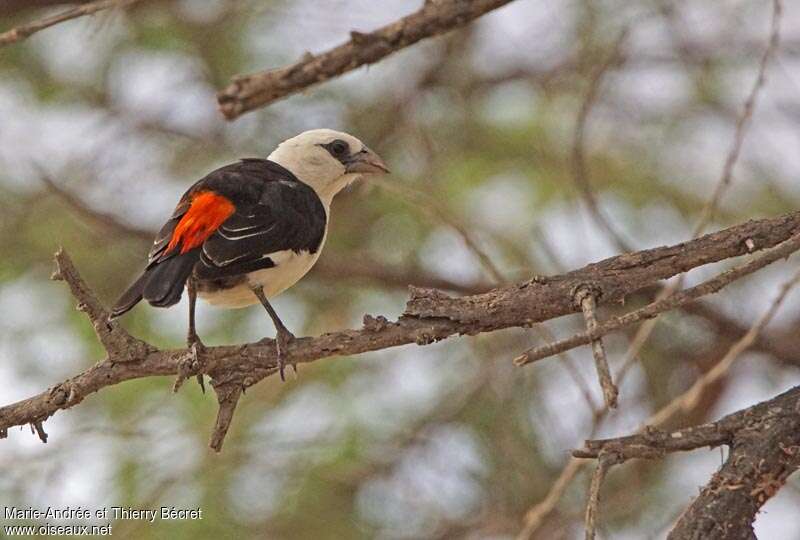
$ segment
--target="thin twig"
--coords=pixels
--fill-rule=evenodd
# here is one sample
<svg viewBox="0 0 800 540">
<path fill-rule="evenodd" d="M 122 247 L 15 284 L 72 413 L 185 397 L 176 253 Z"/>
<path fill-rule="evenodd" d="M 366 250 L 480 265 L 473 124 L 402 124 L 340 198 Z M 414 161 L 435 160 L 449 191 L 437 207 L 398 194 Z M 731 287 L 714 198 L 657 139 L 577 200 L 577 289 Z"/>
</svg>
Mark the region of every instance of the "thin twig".
<svg viewBox="0 0 800 540">
<path fill-rule="evenodd" d="M 377 183 L 384 189 L 404 198 L 422 211 L 433 223 L 441 223 L 453 229 L 462 239 L 467 247 L 479 260 L 491 279 L 497 284 L 503 284 L 506 280 L 490 256 L 481 248 L 465 226 L 442 205 L 437 202 L 438 198 L 426 194 L 407 186 L 394 182 L 390 182 L 376 179 Z"/>
<path fill-rule="evenodd" d="M 80 198 L 59 185 L 42 169 L 40 169 L 40 178 L 50 192 L 55 195 L 73 210 L 82 218 L 105 229 L 122 235 L 132 237 L 150 243 L 156 236 L 155 231 L 150 231 L 133 226 L 122 222 L 111 214 L 107 214 L 99 211 L 91 207 Z"/>
<path fill-rule="evenodd" d="M 620 462 L 619 456 L 612 452 L 605 451 L 598 456 L 597 464 L 590 483 L 589 496 L 585 514 L 585 536 L 586 540 L 594 540 L 596 535 L 597 523 L 597 517 L 599 513 L 599 507 L 600 491 L 604 480 L 608 472 L 612 466 Z"/>
<path fill-rule="evenodd" d="M 573 137 L 572 158 L 573 181 L 578 188 L 581 196 L 596 224 L 602 228 L 620 251 L 625 252 L 631 251 L 631 247 L 614 228 L 600 207 L 592 187 L 589 170 L 586 160 L 586 133 L 589 116 L 597 100 L 602 82 L 609 70 L 621 62 L 621 49 L 628 32 L 626 27 L 621 33 L 614 44 L 611 52 L 605 60 L 598 67 L 591 78 L 588 89 L 577 118 Z"/>
<path fill-rule="evenodd" d="M 565 369 L 581 393 L 582 396 L 593 416 L 598 412 L 598 408 L 595 404 L 589 388 L 577 369 L 573 364 L 573 358 L 566 353 L 559 353 L 560 363 Z M 555 341 L 555 337 L 551 330 L 544 324 L 536 324 L 533 329 L 545 343 L 551 343 Z"/>
<path fill-rule="evenodd" d="M 517 540 L 528 540 L 543 523 L 546 518 L 550 514 L 564 494 L 572 481 L 580 470 L 588 461 L 571 457 L 561 472 L 558 478 L 553 483 L 544 499 L 529 509 L 526 513 L 523 520 L 523 527 L 517 536 Z"/>
<path fill-rule="evenodd" d="M 610 371 L 607 358 L 601 338 L 591 339 L 591 346 L 597 374 L 598 378 L 603 394 L 606 406 L 613 409 L 617 407 L 618 390 L 613 381 Z M 580 286 L 574 295 L 576 302 L 582 309 L 586 324 L 587 332 L 592 332 L 596 331 L 598 327 L 598 323 L 596 315 L 596 293 L 591 287 L 585 286 Z"/>
<path fill-rule="evenodd" d="M 800 270 L 792 278 L 782 285 L 779 293 L 770 306 L 750 328 L 746 334 L 735 343 L 718 363 L 701 377 L 685 392 L 677 397 L 650 417 L 645 423 L 649 425 L 662 425 L 677 412 L 689 410 L 696 406 L 704 390 L 722 378 L 742 353 L 752 346 L 762 331 L 773 318 L 788 294 L 797 284 L 800 279 Z"/>
<path fill-rule="evenodd" d="M 112 8 L 125 8 L 143 0 L 100 0 L 75 7 L 57 14 L 17 27 L 0 34 L 0 46 L 11 44 L 23 40 L 40 31 L 66 21 L 84 16 L 93 14 L 100 11 Z"/>
<path fill-rule="evenodd" d="M 773 8 L 769 41 L 762 54 L 758 69 L 757 78 L 742 108 L 742 112 L 737 118 L 733 141 L 725 161 L 721 175 L 710 198 L 701 210 L 701 214 L 694 227 L 692 237 L 696 238 L 703 232 L 715 213 L 723 196 L 732 182 L 734 168 L 738 161 L 746 132 L 753 114 L 758 96 L 766 82 L 766 75 L 769 62 L 776 52 L 780 41 L 780 21 L 782 14 L 782 5 L 781 0 L 773 0 Z M 649 338 L 658 323 L 658 319 L 652 319 L 644 322 L 637 331 L 626 353 L 622 364 L 624 369 L 630 367 Z M 683 284 L 683 275 L 667 286 L 657 299 L 665 298 L 681 288 Z"/>
<path fill-rule="evenodd" d="M 693 237 L 696 237 L 704 231 L 706 226 L 711 220 L 725 192 L 731 185 L 735 166 L 739 158 L 747 130 L 753 115 L 757 99 L 766 82 L 766 74 L 769 63 L 778 48 L 780 40 L 780 22 L 782 14 L 782 5 L 781 0 L 773 0 L 773 8 L 769 41 L 762 55 L 759 65 L 757 77 L 744 103 L 736 124 L 734 136 L 731 147 L 727 155 L 720 178 L 709 200 L 702 210 L 701 215 L 693 231 Z"/>
</svg>

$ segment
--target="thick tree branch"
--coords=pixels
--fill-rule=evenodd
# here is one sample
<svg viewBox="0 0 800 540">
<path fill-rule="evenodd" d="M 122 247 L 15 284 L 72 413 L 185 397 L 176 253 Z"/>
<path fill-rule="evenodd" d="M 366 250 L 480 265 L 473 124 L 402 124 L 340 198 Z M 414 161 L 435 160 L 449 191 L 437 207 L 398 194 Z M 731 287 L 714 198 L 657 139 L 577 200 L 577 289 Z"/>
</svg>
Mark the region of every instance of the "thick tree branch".
<svg viewBox="0 0 800 540">
<path fill-rule="evenodd" d="M 695 408 L 705 389 L 723 376 L 739 356 L 755 342 L 756 338 L 774 317 L 790 292 L 800 280 L 800 269 L 780 288 L 778 294 L 769 307 L 751 327 L 745 335 L 732 345 L 724 357 L 699 379 L 685 392 L 674 399 L 647 420 L 642 435 L 603 440 L 590 440 L 585 443 L 586 449 L 573 451 L 573 458 L 595 457 L 599 460 L 596 473 L 597 485 L 593 482 L 587 509 L 586 528 L 587 538 L 595 531 L 596 521 L 588 519 L 596 514 L 600 485 L 604 475 L 603 468 L 633 458 L 658 458 L 669 452 L 688 450 L 705 446 L 715 446 L 728 442 L 743 424 L 741 412 L 727 417 L 719 422 L 666 434 L 656 429 L 671 418 L 676 411 Z M 752 520 L 743 528 L 741 523 L 731 532 L 738 538 L 752 534 Z M 725 535 L 727 525 L 720 530 Z M 751 418 L 744 414 L 745 420 L 749 422 Z M 697 538 L 695 530 L 690 537 Z M 794 411 L 800 415 L 800 408 Z"/>
<path fill-rule="evenodd" d="M 317 55 L 307 54 L 294 64 L 278 69 L 236 77 L 229 86 L 218 93 L 218 100 L 221 111 L 227 119 L 232 120 L 245 113 L 266 105 L 311 86 L 341 75 L 362 66 L 374 63 L 421 40 L 448 32 L 510 2 L 512 0 L 426 0 L 420 10 L 372 32 L 366 33 L 352 31 L 349 41 L 324 53 Z"/>
<path fill-rule="evenodd" d="M 778 396 L 727 416 L 715 422 L 668 433 L 650 428 L 639 434 L 612 439 L 586 441 L 585 448 L 574 452 L 573 456 L 598 458 L 602 455 L 614 455 L 618 462 L 636 458 L 653 459 L 662 457 L 668 453 L 725 445 L 730 446 L 731 450 L 725 462 L 681 517 L 669 536 L 670 539 L 754 539 L 752 525 L 761 506 L 781 488 L 788 477 L 800 467 L 800 387 L 796 387 Z"/>
<path fill-rule="evenodd" d="M 577 334 L 569 338 L 526 351 L 514 360 L 517 365 L 524 365 L 552 355 L 561 353 L 576 347 L 592 343 L 604 335 L 631 325 L 646 319 L 651 319 L 664 312 L 681 307 L 703 296 L 715 293 L 731 283 L 797 251 L 800 247 L 800 235 L 796 235 L 743 264 L 721 273 L 715 277 L 692 287 L 657 300 L 642 308 L 612 319 L 601 325 L 594 325 L 585 332 Z"/>
<path fill-rule="evenodd" d="M 305 363 L 333 356 L 350 355 L 413 343 L 424 345 L 458 334 L 472 335 L 512 327 L 522 327 L 578 311 L 572 292 L 582 285 L 589 285 L 598 293 L 597 302 L 601 305 L 620 301 L 632 293 L 695 267 L 774 246 L 800 233 L 800 212 L 775 218 L 751 221 L 681 244 L 617 256 L 559 276 L 538 278 L 475 295 L 453 298 L 437 290 L 413 288 L 404 313 L 397 321 L 366 315 L 363 328 L 295 339 L 287 349 L 292 361 Z M 42 421 L 61 409 L 69 408 L 91 393 L 126 380 L 159 375 L 175 375 L 186 370 L 186 360 L 192 356 L 188 349 L 158 350 L 146 344 L 114 343 L 112 337 L 102 337 L 112 350 L 104 361 L 40 394 L 0 408 L 0 436 L 10 427 Z M 220 446 L 238 395 L 229 394 L 231 388 L 243 389 L 276 372 L 274 340 L 266 339 L 256 343 L 208 348 L 198 369 L 211 377 L 215 389 L 225 389 L 217 394 L 222 405 L 214 442 L 217 450 Z M 61 272 L 80 302 L 92 307 L 86 311 L 98 332 L 104 332 L 106 311 L 89 294 L 72 267 L 68 272 L 61 263 Z M 124 335 L 112 324 L 107 331 L 109 336 Z"/>
</svg>

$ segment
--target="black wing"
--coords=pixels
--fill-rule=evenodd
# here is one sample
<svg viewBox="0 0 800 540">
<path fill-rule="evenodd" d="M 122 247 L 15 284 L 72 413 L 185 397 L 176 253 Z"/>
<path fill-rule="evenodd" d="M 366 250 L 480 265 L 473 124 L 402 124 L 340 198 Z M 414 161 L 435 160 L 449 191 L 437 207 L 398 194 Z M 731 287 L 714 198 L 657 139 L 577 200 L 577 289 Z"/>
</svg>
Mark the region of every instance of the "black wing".
<svg viewBox="0 0 800 540">
<path fill-rule="evenodd" d="M 301 182 L 283 179 L 265 184 L 260 199 L 254 204 L 237 206 L 237 210 L 203 244 L 199 263 L 195 266 L 195 275 L 200 279 L 212 279 L 241 274 L 275 266 L 275 262 L 271 256 L 278 252 L 290 250 L 298 253 L 304 250 L 314 254 L 319 248 L 323 238 L 327 219 L 324 207 L 313 189 Z"/>
<path fill-rule="evenodd" d="M 216 170 L 197 182 L 184 194 L 172 215 L 159 232 L 148 254 L 148 263 L 144 271 L 119 299 L 112 310 L 112 317 L 121 316 L 144 298 L 154 306 L 168 306 L 178 302 L 186 281 L 193 270 L 200 279 L 212 279 L 272 267 L 276 263 L 268 257 L 272 253 L 287 250 L 317 252 L 324 236 L 326 217 L 325 209 L 313 189 L 299 181 L 291 172 L 271 161 L 260 159 L 244 159 L 239 162 Z M 228 199 L 235 206 L 235 211 L 201 246 L 182 253 L 177 249 L 167 250 L 178 224 L 191 207 L 193 195 L 202 191 L 211 191 Z"/>
</svg>

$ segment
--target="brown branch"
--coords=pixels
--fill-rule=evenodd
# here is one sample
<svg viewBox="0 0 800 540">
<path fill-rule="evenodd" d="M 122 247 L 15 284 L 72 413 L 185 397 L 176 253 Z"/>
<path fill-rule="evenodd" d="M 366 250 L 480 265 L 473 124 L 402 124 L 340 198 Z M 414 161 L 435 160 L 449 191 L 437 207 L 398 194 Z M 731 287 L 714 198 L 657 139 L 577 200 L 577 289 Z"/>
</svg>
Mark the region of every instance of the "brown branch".
<svg viewBox="0 0 800 540">
<path fill-rule="evenodd" d="M 609 459 L 615 464 L 634 458 L 650 459 L 663 457 L 668 452 L 685 451 L 707 446 L 731 445 L 736 449 L 736 432 L 752 428 L 755 407 L 763 407 L 764 403 L 730 415 L 717 422 L 677 431 L 668 434 L 660 431 L 655 427 L 665 424 L 678 410 L 694 407 L 705 389 L 723 376 L 738 357 L 754 343 L 757 337 L 773 318 L 791 291 L 800 280 L 799 270 L 781 288 L 778 294 L 769 307 L 752 326 L 745 336 L 735 343 L 718 363 L 685 392 L 673 400 L 648 419 L 641 434 L 611 439 L 586 441 L 584 449 L 573 451 L 573 458 L 595 457 L 599 460 L 596 473 L 597 483 L 593 480 L 587 510 L 587 539 L 594 530 L 599 485 L 604 474 L 603 469 Z M 755 513 L 764 501 L 759 501 L 748 522 L 736 524 L 736 529 L 730 529 L 727 524 L 720 528 L 715 538 L 750 538 Z M 773 495 L 783 484 L 784 479 L 779 483 L 770 485 L 773 489 L 767 498 Z M 793 409 L 796 423 L 800 422 L 800 407 Z M 765 429 L 770 430 L 771 419 L 765 422 Z M 693 531 L 688 537 L 697 538 L 697 531 Z M 800 446 L 796 446 L 795 454 L 800 453 Z M 700 527 L 707 532 L 706 523 Z M 800 467 L 800 459 L 795 468 Z M 774 410 L 769 407 L 768 414 Z"/>
<path fill-rule="evenodd" d="M 620 463 L 620 457 L 614 453 L 605 450 L 598 456 L 596 468 L 592 476 L 589 493 L 589 501 L 586 508 L 585 517 L 585 540 L 594 540 L 596 536 L 597 520 L 599 509 L 600 492 L 604 479 L 612 466 Z"/>
<path fill-rule="evenodd" d="M 245 113 L 365 65 L 374 63 L 421 40 L 448 32 L 466 24 L 491 11 L 508 4 L 511 0 L 426 0 L 421 9 L 390 24 L 369 33 L 351 31 L 351 40 L 319 55 L 306 54 L 296 63 L 282 68 L 235 77 L 230 85 L 219 92 L 217 97 L 221 111 L 227 119 L 232 120 Z"/>
<path fill-rule="evenodd" d="M 726 445 L 732 449 L 726 461 L 681 517 L 669 536 L 670 539 L 753 539 L 752 524 L 760 507 L 782 487 L 789 475 L 800 468 L 800 387 L 796 387 L 778 396 L 727 416 L 715 422 L 668 433 L 651 429 L 640 434 L 612 439 L 586 441 L 586 448 L 572 452 L 576 457 L 598 457 L 604 453 L 613 453 L 621 461 L 637 458 L 649 459 L 660 458 L 669 453 Z"/>
<path fill-rule="evenodd" d="M 603 393 L 605 405 L 609 408 L 616 408 L 618 395 L 618 390 L 613 381 L 610 371 L 604 347 L 601 338 L 591 339 L 591 344 L 595 366 L 599 382 Z M 588 332 L 594 332 L 598 328 L 598 324 L 596 314 L 596 293 L 588 286 L 581 286 L 576 291 L 574 295 L 575 300 L 582 310 Z"/>
<path fill-rule="evenodd" d="M 364 316 L 364 327 L 293 340 L 287 350 L 293 362 L 306 363 L 329 357 L 356 354 L 412 343 L 424 345 L 456 335 L 472 335 L 506 328 L 526 326 L 578 311 L 571 292 L 579 285 L 589 283 L 599 291 L 599 304 L 618 302 L 634 292 L 677 274 L 699 266 L 774 246 L 800 233 L 800 212 L 779 217 L 748 222 L 674 246 L 656 248 L 614 257 L 559 276 L 540 278 L 498 288 L 483 294 L 454 298 L 436 290 L 413 288 L 404 313 L 396 322 L 382 317 Z M 159 350 L 141 342 L 129 342 L 119 327 L 102 321 L 107 313 L 80 281 L 74 269 L 61 264 L 61 277 L 68 281 L 73 292 L 83 304 L 98 332 L 112 350 L 104 361 L 40 394 L 0 408 L 0 434 L 10 427 L 44 420 L 59 410 L 70 407 L 92 393 L 126 380 L 161 375 L 176 375 L 184 369 L 191 350 Z M 210 376 L 215 388 L 248 387 L 277 371 L 274 340 L 266 339 L 259 342 L 236 346 L 208 347 L 203 354 L 202 372 Z M 234 410 L 221 410 L 219 426 L 227 427 L 226 419 Z M 217 449 L 222 445 L 222 435 L 216 435 L 214 441 Z"/>
<path fill-rule="evenodd" d="M 731 283 L 795 252 L 800 248 L 800 235 L 796 235 L 743 264 L 721 273 L 715 277 L 695 286 L 655 301 L 644 307 L 619 317 L 612 318 L 605 323 L 566 339 L 527 351 L 513 360 L 518 365 L 525 365 L 579 346 L 588 344 L 604 335 L 634 324 L 645 319 L 651 319 L 660 314 L 688 304 L 703 296 L 715 293 Z M 748 239 L 744 239 L 745 244 L 749 245 Z"/>
<path fill-rule="evenodd" d="M 742 107 L 741 113 L 737 119 L 733 141 L 724 163 L 722 173 L 709 200 L 702 210 L 701 215 L 695 227 L 693 237 L 701 234 L 713 216 L 725 192 L 732 183 L 734 170 L 740 155 L 746 133 L 754 111 L 757 99 L 766 82 L 766 76 L 768 65 L 778 48 L 780 40 L 780 24 L 782 13 L 782 5 L 781 0 L 773 0 L 773 7 L 769 40 L 760 59 L 757 77 Z"/>
<path fill-rule="evenodd" d="M 143 0 L 100 0 L 75 7 L 62 12 L 12 29 L 0 34 L 0 46 L 11 44 L 23 40 L 35 33 L 63 22 L 111 8 L 124 8 Z"/>
<path fill-rule="evenodd" d="M 741 351 L 750 346 L 757 346 L 765 352 L 781 357 L 785 356 L 795 349 L 789 344 L 784 345 L 788 352 L 783 353 L 780 348 L 776 349 L 772 339 L 763 339 L 762 330 L 771 319 L 788 291 L 797 282 L 797 273 L 794 278 L 785 284 L 777 298 L 766 312 L 750 329 L 742 328 L 737 324 L 729 328 L 728 339 L 738 339 L 738 344 L 733 345 L 721 360 L 694 385 L 686 392 L 661 409 L 648 420 L 647 424 L 657 425 L 669 419 L 674 412 L 694 406 L 703 390 L 715 382 L 724 374 Z M 526 512 L 521 530 L 517 537 L 518 540 L 526 540 L 532 537 L 541 526 L 563 496 L 570 484 L 588 463 L 584 458 L 596 456 L 583 454 L 584 450 L 578 450 L 566 463 L 558 477 L 551 485 L 546 496 Z M 590 440 L 598 430 L 600 422 L 606 417 L 610 410 L 608 405 L 596 411 L 588 399 L 593 415 Z M 683 311 L 693 312 L 697 307 L 702 309 L 701 315 L 710 315 L 701 308 L 706 307 L 701 301 L 682 307 Z M 620 385 L 628 372 L 629 362 L 617 374 Z M 722 320 L 714 317 L 715 324 L 724 326 L 731 321 L 726 318 Z M 595 494 L 590 491 L 590 504 L 598 504 L 591 499 Z M 645 427 L 646 431 L 652 433 L 654 429 Z"/>
<path fill-rule="evenodd" d="M 758 69 L 758 74 L 755 82 L 737 118 L 733 141 L 725 161 L 721 175 L 709 199 L 701 210 L 700 215 L 694 226 L 692 238 L 698 237 L 704 230 L 715 214 L 725 193 L 732 183 L 734 168 L 738 161 L 746 132 L 753 114 L 757 98 L 766 82 L 767 68 L 770 60 L 777 50 L 780 40 L 780 22 L 782 14 L 782 7 L 781 0 L 773 0 L 773 8 L 769 41 L 762 54 Z M 655 329 L 658 319 L 646 320 L 637 331 L 625 356 L 623 363 L 623 370 L 633 364 L 639 352 Z M 683 283 L 683 275 L 667 286 L 657 299 L 660 300 L 669 296 L 682 287 Z"/>
<path fill-rule="evenodd" d="M 752 525 L 761 507 L 780 490 L 789 476 L 800 468 L 800 391 L 796 388 L 771 400 L 744 411 L 742 425 L 734 433 L 728 459 L 679 519 L 676 525 L 668 536 L 668 540 L 680 540 L 698 538 L 709 539 L 743 540 L 755 538 Z"/>
<path fill-rule="evenodd" d="M 95 333 L 109 356 L 109 360 L 113 362 L 127 362 L 136 360 L 155 348 L 146 343 L 133 337 L 119 325 L 118 321 L 109 321 L 109 313 L 102 305 L 80 276 L 68 254 L 62 248 L 55 254 L 56 270 L 50 278 L 59 281 L 65 281 L 69 286 L 72 296 L 78 300 L 77 309 L 85 313 L 94 327 Z"/>
</svg>

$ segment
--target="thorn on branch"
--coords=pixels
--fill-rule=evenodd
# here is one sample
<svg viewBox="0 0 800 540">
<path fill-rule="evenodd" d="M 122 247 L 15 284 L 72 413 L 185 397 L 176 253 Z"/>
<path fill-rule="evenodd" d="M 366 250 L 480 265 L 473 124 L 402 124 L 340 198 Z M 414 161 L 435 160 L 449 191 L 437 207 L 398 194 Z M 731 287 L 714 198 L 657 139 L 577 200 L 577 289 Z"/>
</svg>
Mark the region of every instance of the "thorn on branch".
<svg viewBox="0 0 800 540">
<path fill-rule="evenodd" d="M 35 421 L 30 424 L 32 433 L 36 433 L 39 438 L 43 443 L 47 444 L 48 435 L 43 428 L 42 422 L 40 419 L 39 421 Z"/>
<path fill-rule="evenodd" d="M 613 381 L 601 337 L 591 341 L 591 347 L 599 382 L 602 389 L 606 406 L 610 408 L 616 408 L 617 404 L 618 390 Z M 588 332 L 595 332 L 598 326 L 596 314 L 596 301 L 601 293 L 589 285 L 582 285 L 576 289 L 573 295 L 576 303 L 582 309 Z"/>
</svg>

